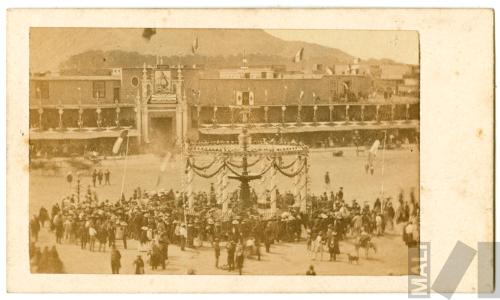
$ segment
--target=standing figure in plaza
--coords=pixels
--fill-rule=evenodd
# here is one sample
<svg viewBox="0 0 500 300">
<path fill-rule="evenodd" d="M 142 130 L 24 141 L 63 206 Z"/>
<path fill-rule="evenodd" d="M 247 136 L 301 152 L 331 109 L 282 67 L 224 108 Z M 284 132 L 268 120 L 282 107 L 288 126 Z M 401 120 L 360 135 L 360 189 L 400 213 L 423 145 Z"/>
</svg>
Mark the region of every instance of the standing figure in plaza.
<svg viewBox="0 0 500 300">
<path fill-rule="evenodd" d="M 215 267 L 218 268 L 219 268 L 219 264 L 220 250 L 219 240 L 217 237 L 214 241 L 213 245 L 214 249 L 215 259 Z"/>
<path fill-rule="evenodd" d="M 104 171 L 105 181 L 105 185 L 110 185 L 110 173 L 109 169 L 106 169 L 105 173 Z"/>
<path fill-rule="evenodd" d="M 73 176 L 71 170 L 69 173 L 68 171 L 68 175 L 67 173 L 66 179 L 69 185 L 70 190 L 72 186 Z"/>
<path fill-rule="evenodd" d="M 53 224 L 55 229 L 56 241 L 56 243 L 60 244 L 62 243 L 63 233 L 64 232 L 63 221 L 62 216 L 59 212 L 54 218 L 53 220 Z"/>
<path fill-rule="evenodd" d="M 187 238 L 187 231 L 186 224 L 182 224 L 179 231 L 180 235 L 180 246 L 182 251 L 184 251 L 186 246 Z"/>
<path fill-rule="evenodd" d="M 128 233 L 128 228 L 127 223 L 123 222 L 122 224 L 121 222 L 122 228 L 122 238 L 124 249 L 127 249 L 127 240 L 129 232 Z"/>
<path fill-rule="evenodd" d="M 119 271 L 121 267 L 121 253 L 117 250 L 115 246 L 113 244 L 111 252 L 111 264 L 112 274 L 119 274 Z"/>
<path fill-rule="evenodd" d="M 103 174 L 102 170 L 99 170 L 98 175 L 97 173 L 98 182 L 99 180 L 99 185 L 102 185 L 103 178 Z"/>
<path fill-rule="evenodd" d="M 230 271 L 234 270 L 235 264 L 235 254 L 236 246 L 234 242 L 235 241 L 228 241 L 227 244 L 226 249 L 227 247 L 227 260 L 228 270 Z"/>
<path fill-rule="evenodd" d="M 316 260 L 319 253 L 321 260 L 323 260 L 323 242 L 322 238 L 321 233 L 318 233 L 314 242 L 313 250 L 314 254 L 313 260 Z"/>
<path fill-rule="evenodd" d="M 237 243 L 235 251 L 235 256 L 236 268 L 238 269 L 239 273 L 239 275 L 242 275 L 243 264 L 244 260 L 244 247 L 242 243 L 240 242 Z"/>
<path fill-rule="evenodd" d="M 330 239 L 328 247 L 329 247 L 330 261 L 336 261 L 336 255 L 339 254 L 340 254 L 339 243 L 339 237 L 337 232 L 333 232 L 331 239 Z"/>
<path fill-rule="evenodd" d="M 311 276 L 315 276 L 316 274 L 315 269 L 314 271 L 314 266 L 312 265 L 310 265 L 308 271 L 307 270 L 306 275 Z"/>
<path fill-rule="evenodd" d="M 92 177 L 93 187 L 96 187 L 96 183 L 98 175 L 97 171 L 95 168 L 92 173 Z"/>
<path fill-rule="evenodd" d="M 30 221 L 30 229 L 31 237 L 35 243 L 36 242 L 38 241 L 38 236 L 40 229 L 40 224 L 39 219 L 35 214 L 32 219 Z"/>
<path fill-rule="evenodd" d="M 335 200 L 339 201 L 343 201 L 344 192 L 343 191 L 343 187 L 340 187 L 338 192 L 337 193 L 336 197 L 337 199 Z"/>
<path fill-rule="evenodd" d="M 95 244 L 97 233 L 96 229 L 93 227 L 95 227 L 92 223 L 89 228 L 89 232 L 90 246 L 90 251 L 94 251 L 95 249 Z"/>
<path fill-rule="evenodd" d="M 39 211 L 38 215 L 38 219 L 41 227 L 45 227 L 45 222 L 50 220 L 48 212 L 46 208 L 42 206 Z"/>
<path fill-rule="evenodd" d="M 79 223 L 78 234 L 80 238 L 80 240 L 81 250 L 86 249 L 86 246 L 88 242 L 88 231 L 87 222 L 85 221 L 83 221 Z"/>
<path fill-rule="evenodd" d="M 136 259 L 133 264 L 135 267 L 135 274 L 145 274 L 144 262 L 141 256 L 142 255 L 138 255 Z"/>
<path fill-rule="evenodd" d="M 325 184 L 325 190 L 326 192 L 330 191 L 331 188 L 330 187 L 331 182 L 329 172 L 327 171 L 324 178 Z"/>
<path fill-rule="evenodd" d="M 108 227 L 108 237 L 109 247 L 113 246 L 115 245 L 116 235 L 116 229 L 113 225 L 109 224 Z"/>
<path fill-rule="evenodd" d="M 98 251 L 101 252 L 105 252 L 106 248 L 106 245 L 108 237 L 108 233 L 106 229 L 102 224 L 97 230 L 97 237 L 99 244 Z"/>
</svg>

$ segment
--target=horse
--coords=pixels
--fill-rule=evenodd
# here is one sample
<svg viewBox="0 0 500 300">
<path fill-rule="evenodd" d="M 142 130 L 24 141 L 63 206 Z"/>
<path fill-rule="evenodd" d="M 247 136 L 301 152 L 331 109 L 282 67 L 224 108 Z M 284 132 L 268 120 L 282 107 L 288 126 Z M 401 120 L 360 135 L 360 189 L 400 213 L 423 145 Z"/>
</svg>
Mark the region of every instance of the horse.
<svg viewBox="0 0 500 300">
<path fill-rule="evenodd" d="M 372 249 L 373 249 L 374 253 L 377 253 L 377 249 L 375 244 L 372 242 L 370 238 L 358 238 L 354 244 L 358 257 L 359 257 L 359 250 L 360 248 L 364 248 L 365 250 L 365 257 L 368 258 L 369 250 Z"/>
</svg>

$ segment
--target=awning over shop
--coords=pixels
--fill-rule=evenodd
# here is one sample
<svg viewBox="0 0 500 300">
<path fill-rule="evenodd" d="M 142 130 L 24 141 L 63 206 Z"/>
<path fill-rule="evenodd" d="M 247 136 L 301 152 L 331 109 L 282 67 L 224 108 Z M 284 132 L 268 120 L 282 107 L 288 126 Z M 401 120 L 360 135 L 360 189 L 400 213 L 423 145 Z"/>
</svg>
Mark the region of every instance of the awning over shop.
<svg viewBox="0 0 500 300">
<path fill-rule="evenodd" d="M 263 134 L 273 134 L 279 131 L 284 134 L 289 133 L 304 133 L 309 132 L 332 131 L 365 130 L 403 129 L 408 129 L 419 128 L 419 120 L 410 120 L 408 121 L 397 121 L 391 122 L 387 121 L 383 122 L 356 122 L 352 121 L 346 124 L 345 122 L 334 122 L 333 124 L 328 122 L 318 122 L 315 124 L 311 122 L 303 123 L 300 127 L 295 123 L 287 123 L 284 128 L 281 123 L 255 124 L 248 130 L 252 133 Z M 232 126 L 227 124 L 222 124 L 215 127 L 211 125 L 204 125 L 198 130 L 202 134 L 222 135 L 231 134 L 238 134 L 241 132 L 241 128 L 240 124 Z"/>
<path fill-rule="evenodd" d="M 138 136 L 138 132 L 136 129 L 124 128 L 110 128 L 98 130 L 97 128 L 70 129 L 62 130 L 55 130 L 39 131 L 35 129 L 30 130 L 29 139 L 32 140 L 63 140 L 70 139 L 83 140 L 87 139 L 108 138 L 114 138 L 119 136 L 122 130 L 128 129 L 128 136 L 133 137 Z"/>
</svg>

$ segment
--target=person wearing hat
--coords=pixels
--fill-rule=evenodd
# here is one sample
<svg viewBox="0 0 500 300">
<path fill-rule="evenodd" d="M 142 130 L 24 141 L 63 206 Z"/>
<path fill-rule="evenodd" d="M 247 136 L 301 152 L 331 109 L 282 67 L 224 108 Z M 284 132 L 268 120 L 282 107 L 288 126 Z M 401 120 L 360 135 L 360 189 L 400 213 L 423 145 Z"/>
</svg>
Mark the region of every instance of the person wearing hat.
<svg viewBox="0 0 500 300">
<path fill-rule="evenodd" d="M 103 224 L 97 228 L 97 240 L 99 241 L 99 245 L 98 249 L 99 253 L 101 251 L 105 252 L 108 236 L 108 232 Z"/>
<path fill-rule="evenodd" d="M 101 184 L 102 186 L 103 177 L 103 173 L 101 169 L 100 169 L 97 174 L 97 178 L 100 186 Z"/>
<path fill-rule="evenodd" d="M 30 221 L 30 229 L 31 237 L 36 243 L 38 240 L 38 236 L 40 229 L 41 226 L 40 225 L 39 218 L 35 215 L 33 215 L 33 217 Z"/>
<path fill-rule="evenodd" d="M 117 250 L 115 245 L 112 246 L 111 255 L 111 262 L 112 274 L 119 274 L 119 270 L 121 267 L 121 255 L 119 251 Z"/>
<path fill-rule="evenodd" d="M 271 223 L 268 223 L 264 232 L 264 241 L 266 252 L 267 253 L 271 252 L 270 251 L 271 244 L 273 240 L 273 234 L 271 226 Z"/>
<path fill-rule="evenodd" d="M 161 266 L 164 271 L 166 267 L 166 265 L 165 261 L 168 260 L 168 250 L 169 242 L 167 233 L 164 231 L 163 231 L 159 233 L 159 244 L 161 258 L 160 263 Z"/>
<path fill-rule="evenodd" d="M 339 191 L 337 193 L 337 197 L 336 197 L 338 201 L 343 201 L 343 187 L 340 187 Z"/>
<path fill-rule="evenodd" d="M 244 259 L 244 247 L 240 240 L 236 246 L 235 252 L 236 262 L 236 266 L 239 272 L 239 275 L 242 275 L 242 271 Z"/>
<path fill-rule="evenodd" d="M 375 233 L 378 237 L 379 236 L 383 235 L 383 219 L 381 214 L 379 213 L 377 213 L 375 217 L 375 222 L 376 228 Z"/>
<path fill-rule="evenodd" d="M 89 248 L 92 253 L 95 249 L 95 242 L 97 238 L 97 231 L 94 224 L 92 222 L 89 228 Z"/>
<path fill-rule="evenodd" d="M 331 182 L 329 173 L 328 170 L 325 174 L 324 178 L 325 184 L 325 190 L 328 191 L 330 190 L 330 184 Z"/>
<path fill-rule="evenodd" d="M 141 256 L 142 255 L 137 255 L 136 261 L 135 259 L 133 263 L 133 264 L 135 267 L 135 274 L 145 274 L 144 262 Z"/>
<path fill-rule="evenodd" d="M 127 249 L 127 245 L 128 231 L 128 224 L 124 221 L 120 223 L 122 230 L 122 238 L 124 249 Z"/>
<path fill-rule="evenodd" d="M 188 235 L 187 236 L 187 231 L 186 224 L 182 224 L 179 231 L 180 235 L 180 243 L 181 251 L 185 251 L 186 243 Z"/>
<path fill-rule="evenodd" d="M 339 254 L 340 254 L 339 245 L 339 238 L 338 233 L 334 231 L 330 240 L 329 243 L 328 248 L 329 246 L 330 261 L 336 261 L 336 255 Z"/>
<path fill-rule="evenodd" d="M 110 173 L 109 169 L 105 169 L 107 170 L 104 172 L 105 179 L 105 183 L 106 185 L 110 185 Z"/>
<path fill-rule="evenodd" d="M 217 238 L 215 238 L 213 245 L 214 249 L 215 259 L 215 267 L 218 268 L 219 268 L 218 263 L 219 265 L 220 250 L 219 239 Z"/>
<path fill-rule="evenodd" d="M 320 256 L 321 260 L 323 260 L 323 245 L 324 241 L 323 241 L 321 233 L 318 233 L 315 239 L 313 249 L 314 254 L 313 259 L 314 260 L 316 260 L 319 252 Z"/>
<path fill-rule="evenodd" d="M 227 247 L 226 245 L 227 251 L 227 260 L 228 270 L 230 271 L 234 270 L 235 256 L 236 245 L 235 245 L 234 241 L 229 241 L 231 242 L 227 242 Z"/>
<path fill-rule="evenodd" d="M 116 229 L 114 225 L 110 224 L 108 224 L 108 239 L 109 247 L 113 246 L 115 245 L 116 237 Z"/>
<path fill-rule="evenodd" d="M 395 211 L 391 201 L 388 198 L 386 205 L 384 209 L 384 214 L 385 220 L 384 227 L 388 226 L 386 225 L 390 225 L 390 229 L 393 230 L 394 228 L 394 223 Z"/>
<path fill-rule="evenodd" d="M 92 173 L 92 182 L 94 187 L 96 187 L 97 175 L 97 171 L 95 168 Z M 90 184 L 88 187 L 88 191 L 90 191 Z"/>
<path fill-rule="evenodd" d="M 313 265 L 310 265 L 308 271 L 307 270 L 306 275 L 311 276 L 315 276 L 316 274 L 315 270 L 314 269 Z"/>
</svg>

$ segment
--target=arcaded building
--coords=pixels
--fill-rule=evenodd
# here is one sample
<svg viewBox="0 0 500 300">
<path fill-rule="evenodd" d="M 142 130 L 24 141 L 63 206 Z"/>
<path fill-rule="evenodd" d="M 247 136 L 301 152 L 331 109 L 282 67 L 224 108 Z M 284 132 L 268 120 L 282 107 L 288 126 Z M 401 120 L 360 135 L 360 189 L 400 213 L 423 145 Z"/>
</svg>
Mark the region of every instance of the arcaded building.
<svg viewBox="0 0 500 300">
<path fill-rule="evenodd" d="M 299 140 L 314 146 L 343 146 L 352 143 L 353 133 L 369 143 L 369 137 L 387 129 L 398 139 L 414 142 L 419 126 L 419 95 L 413 92 L 418 86 L 418 73 L 412 72 L 390 82 L 367 71 L 329 73 L 318 70 L 311 72 L 289 72 L 282 66 L 247 66 L 208 71 L 201 66 L 170 66 L 159 64 L 140 68 L 120 68 L 101 71 L 97 74 L 87 75 L 31 75 L 30 80 L 30 142 L 33 155 L 67 156 L 92 151 L 105 155 L 110 155 L 112 144 L 123 130 L 128 130 L 130 152 L 160 152 L 180 146 L 182 141 L 211 140 L 236 140 L 242 121 L 240 112 L 242 105 L 251 107 L 251 132 L 255 139 L 270 139 Z"/>
</svg>

